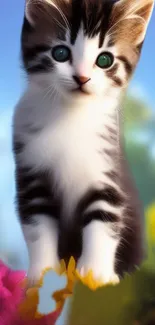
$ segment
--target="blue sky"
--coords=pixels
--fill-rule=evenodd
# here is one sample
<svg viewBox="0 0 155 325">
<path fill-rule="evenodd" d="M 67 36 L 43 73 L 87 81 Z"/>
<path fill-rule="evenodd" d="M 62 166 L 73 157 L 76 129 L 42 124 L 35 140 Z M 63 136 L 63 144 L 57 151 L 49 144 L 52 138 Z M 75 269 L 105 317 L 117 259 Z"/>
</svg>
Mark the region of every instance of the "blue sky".
<svg viewBox="0 0 155 325">
<path fill-rule="evenodd" d="M 0 20 L 0 158 L 1 156 L 0 163 L 0 256 L 3 254 L 13 253 L 20 258 L 20 267 L 27 267 L 27 253 L 26 248 L 20 228 L 16 218 L 14 203 L 15 188 L 14 183 L 14 166 L 11 148 L 11 120 L 14 107 L 24 87 L 24 74 L 20 68 L 20 56 L 19 52 L 20 48 L 20 34 L 24 8 L 24 0 L 6 0 L 1 1 Z M 147 35 L 142 54 L 141 59 L 131 84 L 131 91 L 136 95 L 144 98 L 155 112 L 155 47 L 154 43 L 155 23 L 155 11 L 154 11 Z"/>
</svg>

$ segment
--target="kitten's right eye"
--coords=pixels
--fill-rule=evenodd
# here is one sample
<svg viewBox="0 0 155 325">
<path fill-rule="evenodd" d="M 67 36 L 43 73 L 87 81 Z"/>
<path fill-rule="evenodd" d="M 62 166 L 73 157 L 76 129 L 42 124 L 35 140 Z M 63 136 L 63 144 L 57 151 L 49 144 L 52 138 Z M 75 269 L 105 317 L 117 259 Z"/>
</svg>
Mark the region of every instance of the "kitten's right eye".
<svg viewBox="0 0 155 325">
<path fill-rule="evenodd" d="M 98 57 L 96 61 L 96 65 L 102 69 L 106 69 L 111 67 L 114 61 L 114 58 L 112 54 L 108 52 L 105 52 L 101 53 Z"/>
<path fill-rule="evenodd" d="M 61 45 L 54 47 L 52 51 L 52 55 L 55 60 L 55 61 L 60 62 L 65 62 L 69 60 L 70 60 L 71 56 L 71 53 L 69 48 L 65 46 Z"/>
</svg>

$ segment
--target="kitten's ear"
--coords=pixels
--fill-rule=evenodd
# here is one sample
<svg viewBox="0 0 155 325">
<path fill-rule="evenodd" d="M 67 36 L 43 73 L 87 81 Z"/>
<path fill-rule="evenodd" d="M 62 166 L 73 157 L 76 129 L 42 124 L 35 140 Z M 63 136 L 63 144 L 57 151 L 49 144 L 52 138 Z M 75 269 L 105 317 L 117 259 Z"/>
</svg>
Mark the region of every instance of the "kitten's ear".
<svg viewBox="0 0 155 325">
<path fill-rule="evenodd" d="M 155 0 L 120 0 L 115 4 L 114 8 L 113 17 L 113 26 L 116 24 L 121 33 L 123 32 L 124 36 L 128 37 L 129 34 L 129 40 L 133 42 L 136 46 L 137 45 L 143 42 L 145 37 L 146 32 L 153 9 Z"/>
<path fill-rule="evenodd" d="M 25 16 L 31 25 L 33 25 L 37 24 L 38 21 L 40 25 L 43 20 L 43 18 L 52 24 L 52 20 L 53 14 L 58 20 L 62 18 L 63 14 L 62 12 L 66 13 L 68 9 L 68 5 L 69 1 L 67 0 L 26 0 L 25 9 Z"/>
<path fill-rule="evenodd" d="M 25 16 L 27 20 L 28 20 L 31 25 L 34 25 L 40 17 L 44 14 L 48 14 L 49 4 L 50 4 L 51 6 L 54 1 L 50 0 L 26 0 L 25 7 Z"/>
<path fill-rule="evenodd" d="M 35 2 L 37 1 L 31 0 L 26 0 L 25 7 L 25 15 L 26 19 L 30 22 L 29 23 L 33 25 L 34 23 L 35 6 Z"/>
</svg>

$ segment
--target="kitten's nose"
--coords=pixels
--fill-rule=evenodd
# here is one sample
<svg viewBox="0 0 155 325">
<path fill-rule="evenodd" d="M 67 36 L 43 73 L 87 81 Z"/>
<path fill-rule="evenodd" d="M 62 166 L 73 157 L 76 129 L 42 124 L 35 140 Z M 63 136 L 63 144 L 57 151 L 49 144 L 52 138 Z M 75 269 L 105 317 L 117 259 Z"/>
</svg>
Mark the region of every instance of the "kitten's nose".
<svg viewBox="0 0 155 325">
<path fill-rule="evenodd" d="M 80 86 L 88 82 L 91 78 L 89 78 L 85 76 L 73 76 L 73 78 L 77 83 L 79 86 Z"/>
</svg>

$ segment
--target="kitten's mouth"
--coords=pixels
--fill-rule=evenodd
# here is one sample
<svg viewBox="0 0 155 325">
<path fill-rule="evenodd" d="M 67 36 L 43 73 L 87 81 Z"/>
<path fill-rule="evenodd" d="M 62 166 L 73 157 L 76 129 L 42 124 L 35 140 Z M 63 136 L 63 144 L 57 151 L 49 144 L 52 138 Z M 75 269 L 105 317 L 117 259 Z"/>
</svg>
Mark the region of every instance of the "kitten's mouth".
<svg viewBox="0 0 155 325">
<path fill-rule="evenodd" d="M 88 95 L 91 94 L 82 87 L 78 87 L 78 88 L 72 90 L 72 93 L 84 95 Z"/>
</svg>

